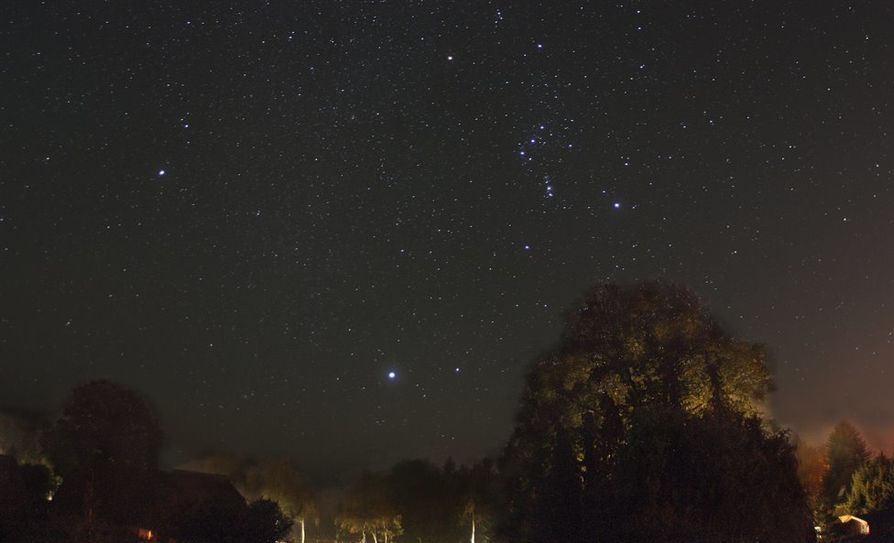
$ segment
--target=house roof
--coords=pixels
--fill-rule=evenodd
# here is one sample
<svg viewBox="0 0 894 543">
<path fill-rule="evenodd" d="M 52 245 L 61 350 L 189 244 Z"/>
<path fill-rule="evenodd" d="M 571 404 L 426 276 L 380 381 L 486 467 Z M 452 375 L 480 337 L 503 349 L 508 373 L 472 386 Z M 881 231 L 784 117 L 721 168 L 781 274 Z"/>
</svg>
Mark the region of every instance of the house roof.
<svg viewBox="0 0 894 543">
<path fill-rule="evenodd" d="M 245 500 L 232 484 L 227 477 L 222 475 L 180 470 L 162 472 L 160 478 L 162 494 L 165 498 L 182 504 L 201 503 L 208 505 L 239 508 L 245 506 Z"/>
</svg>

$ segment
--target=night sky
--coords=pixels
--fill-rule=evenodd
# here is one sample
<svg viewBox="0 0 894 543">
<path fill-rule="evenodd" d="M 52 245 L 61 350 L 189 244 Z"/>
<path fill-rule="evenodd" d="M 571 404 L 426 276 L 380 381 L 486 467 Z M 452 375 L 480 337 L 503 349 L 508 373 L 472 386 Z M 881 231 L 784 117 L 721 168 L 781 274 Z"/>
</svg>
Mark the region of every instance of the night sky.
<svg viewBox="0 0 894 543">
<path fill-rule="evenodd" d="M 509 434 L 526 368 L 558 338 L 564 311 L 592 284 L 664 278 L 692 286 L 737 335 L 770 345 L 777 387 L 770 409 L 778 421 L 813 439 L 842 416 L 857 422 L 874 446 L 894 446 L 894 242 L 894 6 L 884 1 L 723 2 L 187 1 L 128 2 L 7 0 L 0 13 L 0 407 L 55 410 L 73 385 L 101 376 L 135 387 L 153 399 L 168 437 L 170 463 L 213 449 L 289 454 L 312 471 L 380 467 L 406 457 L 468 459 L 498 450 Z"/>
</svg>

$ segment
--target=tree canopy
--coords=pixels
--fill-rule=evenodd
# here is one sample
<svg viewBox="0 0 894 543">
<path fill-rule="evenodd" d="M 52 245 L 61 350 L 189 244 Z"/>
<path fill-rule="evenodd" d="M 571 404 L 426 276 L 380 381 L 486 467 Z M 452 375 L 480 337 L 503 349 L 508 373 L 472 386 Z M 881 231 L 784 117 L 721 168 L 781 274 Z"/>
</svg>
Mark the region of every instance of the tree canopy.
<svg viewBox="0 0 894 543">
<path fill-rule="evenodd" d="M 772 387 L 763 346 L 737 339 L 726 330 L 691 291 L 668 283 L 654 282 L 630 286 L 600 285 L 588 292 L 568 315 L 564 332 L 556 347 L 537 361 L 528 376 L 516 425 L 501 464 L 508 480 L 504 536 L 529 541 L 589 541 L 613 532 L 619 541 L 644 541 L 660 533 L 663 540 L 733 541 L 733 537 L 768 535 L 762 541 L 792 541 L 809 539 L 813 533 L 803 493 L 797 479 L 793 451 L 785 434 L 766 432 L 758 417 L 761 402 Z M 720 489 L 740 498 L 747 488 L 755 508 L 778 511 L 762 519 L 744 518 L 739 504 L 721 501 Z M 754 476 L 762 477 L 760 484 L 778 490 L 768 498 L 748 480 Z M 692 533 L 696 522 L 702 526 L 702 532 Z"/>
<path fill-rule="evenodd" d="M 56 471 L 63 476 L 104 465 L 141 470 L 157 469 L 158 458 L 163 439 L 163 435 L 156 417 L 145 398 L 131 389 L 100 379 L 75 388 L 65 403 L 61 416 L 41 440 L 44 450 L 52 462 Z"/>
<path fill-rule="evenodd" d="M 852 476 L 851 485 L 844 504 L 842 508 L 845 513 L 858 515 L 894 511 L 894 461 L 880 453 L 880 455 L 868 461 L 857 469 Z"/>
</svg>

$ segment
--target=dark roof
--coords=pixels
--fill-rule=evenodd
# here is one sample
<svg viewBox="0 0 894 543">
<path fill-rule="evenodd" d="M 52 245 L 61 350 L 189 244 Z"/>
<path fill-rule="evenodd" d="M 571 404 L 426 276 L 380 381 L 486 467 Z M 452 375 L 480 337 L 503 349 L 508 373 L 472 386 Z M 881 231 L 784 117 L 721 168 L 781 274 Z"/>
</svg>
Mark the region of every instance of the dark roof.
<svg viewBox="0 0 894 543">
<path fill-rule="evenodd" d="M 179 507 L 189 507 L 196 506 L 235 509 L 240 509 L 246 506 L 246 501 L 231 483 L 226 476 L 181 470 L 173 470 L 166 472 L 162 472 L 160 477 L 161 489 L 161 494 L 168 503 L 175 503 Z"/>
<path fill-rule="evenodd" d="M 234 515 L 241 514 L 246 507 L 246 501 L 225 476 L 179 470 L 154 472 L 127 471 L 113 475 L 109 482 L 116 488 L 115 500 L 105 500 L 105 511 L 96 513 L 117 524 L 124 526 L 153 527 L 158 528 L 183 515 L 198 511 L 221 511 Z M 53 502 L 54 507 L 61 511 L 78 511 L 84 494 L 84 481 L 73 479 L 64 480 Z"/>
</svg>

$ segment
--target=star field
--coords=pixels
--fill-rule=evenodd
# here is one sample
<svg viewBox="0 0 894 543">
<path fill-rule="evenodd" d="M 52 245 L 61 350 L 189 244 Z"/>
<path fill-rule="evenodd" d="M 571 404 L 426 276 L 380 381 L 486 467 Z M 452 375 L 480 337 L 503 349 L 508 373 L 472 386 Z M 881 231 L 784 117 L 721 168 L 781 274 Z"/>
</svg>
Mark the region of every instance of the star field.
<svg viewBox="0 0 894 543">
<path fill-rule="evenodd" d="M 466 458 L 494 451 L 507 436 L 527 365 L 558 337 L 563 311 L 594 282 L 667 278 L 694 287 L 737 333 L 771 346 L 778 389 L 771 407 L 777 419 L 810 437 L 843 416 L 858 422 L 876 446 L 891 446 L 891 407 L 882 400 L 893 383 L 894 297 L 892 107 L 894 64 L 891 8 L 882 2 L 624 2 L 616 3 L 538 2 L 158 2 L 135 5 L 13 2 L 0 10 L 0 404 L 30 407 L 57 405 L 74 383 L 102 376 L 135 386 L 155 400 L 169 437 L 171 459 L 184 459 L 205 448 L 227 448 L 255 453 L 285 452 L 316 468 L 376 466 L 410 456 Z"/>
</svg>

